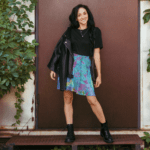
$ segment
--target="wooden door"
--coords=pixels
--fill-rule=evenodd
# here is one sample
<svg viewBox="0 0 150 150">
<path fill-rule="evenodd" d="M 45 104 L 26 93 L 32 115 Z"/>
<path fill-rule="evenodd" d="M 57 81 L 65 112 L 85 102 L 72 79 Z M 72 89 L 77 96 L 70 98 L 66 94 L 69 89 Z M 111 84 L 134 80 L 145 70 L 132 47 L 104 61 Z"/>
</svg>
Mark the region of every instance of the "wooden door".
<svg viewBox="0 0 150 150">
<path fill-rule="evenodd" d="M 39 51 L 38 55 L 39 59 L 38 64 L 38 84 L 38 89 L 40 103 L 38 107 L 38 128 L 42 129 L 59 128 L 64 128 L 66 125 L 64 110 L 64 105 L 63 92 L 57 89 L 57 76 L 54 82 L 50 77 L 50 70 L 46 67 L 52 55 L 55 46 L 62 35 L 69 25 L 69 16 L 73 7 L 80 3 L 87 5 L 93 14 L 96 26 L 100 28 L 102 33 L 103 47 L 100 53 L 101 63 L 102 83 L 99 88 L 95 88 L 96 96 L 102 107 L 110 128 L 138 128 L 138 0 L 133 1 L 129 0 L 114 0 L 116 1 L 108 0 L 78 0 L 74 1 L 60 0 L 39 0 L 38 5 L 39 9 L 38 12 L 39 22 L 38 26 L 39 40 Z M 100 124 L 87 101 L 86 96 L 78 95 L 74 92 L 73 109 L 74 107 L 73 118 L 74 128 L 99 128 Z"/>
</svg>

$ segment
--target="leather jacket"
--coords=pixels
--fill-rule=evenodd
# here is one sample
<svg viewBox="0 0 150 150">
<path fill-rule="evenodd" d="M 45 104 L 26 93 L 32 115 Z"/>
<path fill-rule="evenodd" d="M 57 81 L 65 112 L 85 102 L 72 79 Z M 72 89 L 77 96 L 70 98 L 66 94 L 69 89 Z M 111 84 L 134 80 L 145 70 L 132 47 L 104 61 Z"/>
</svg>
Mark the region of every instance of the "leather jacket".
<svg viewBox="0 0 150 150">
<path fill-rule="evenodd" d="M 57 43 L 54 49 L 54 51 L 47 66 L 50 70 L 54 71 L 59 76 L 60 80 L 60 90 L 62 91 L 66 90 L 67 77 L 72 78 L 73 78 L 72 72 L 73 68 L 74 59 L 72 50 L 71 49 L 71 27 L 68 27 L 67 29 L 61 37 Z M 90 56 L 91 61 L 91 65 L 90 70 L 93 82 L 95 83 L 96 76 L 95 73 L 97 71 L 93 70 L 96 68 L 95 65 L 93 55 L 92 57 Z"/>
</svg>

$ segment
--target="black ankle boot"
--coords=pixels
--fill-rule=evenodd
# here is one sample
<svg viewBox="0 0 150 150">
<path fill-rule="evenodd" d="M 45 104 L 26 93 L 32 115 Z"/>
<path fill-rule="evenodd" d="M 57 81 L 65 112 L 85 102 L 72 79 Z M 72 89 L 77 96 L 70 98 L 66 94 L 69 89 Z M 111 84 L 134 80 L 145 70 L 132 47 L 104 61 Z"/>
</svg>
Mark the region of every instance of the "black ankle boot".
<svg viewBox="0 0 150 150">
<path fill-rule="evenodd" d="M 73 124 L 67 124 L 67 131 L 68 129 L 67 135 L 65 141 L 65 142 L 70 143 L 68 142 L 73 142 L 75 140 L 74 129 Z"/>
<path fill-rule="evenodd" d="M 103 140 L 107 143 L 113 143 L 113 139 L 111 135 L 110 134 L 107 123 L 108 123 L 106 119 L 106 122 L 105 123 L 101 123 L 101 130 L 100 135 L 105 139 Z"/>
</svg>

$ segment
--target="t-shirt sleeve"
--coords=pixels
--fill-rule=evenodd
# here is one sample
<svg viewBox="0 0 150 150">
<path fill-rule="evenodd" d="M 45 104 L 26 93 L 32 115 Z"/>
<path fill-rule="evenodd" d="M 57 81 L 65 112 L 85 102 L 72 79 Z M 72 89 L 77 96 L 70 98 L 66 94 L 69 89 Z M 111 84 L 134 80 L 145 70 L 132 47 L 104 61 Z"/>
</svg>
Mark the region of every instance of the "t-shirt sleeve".
<svg viewBox="0 0 150 150">
<path fill-rule="evenodd" d="M 95 35 L 95 47 L 93 48 L 98 48 L 98 46 L 101 50 L 103 48 L 103 44 L 102 39 L 101 30 L 97 27 L 96 26 Z"/>
</svg>

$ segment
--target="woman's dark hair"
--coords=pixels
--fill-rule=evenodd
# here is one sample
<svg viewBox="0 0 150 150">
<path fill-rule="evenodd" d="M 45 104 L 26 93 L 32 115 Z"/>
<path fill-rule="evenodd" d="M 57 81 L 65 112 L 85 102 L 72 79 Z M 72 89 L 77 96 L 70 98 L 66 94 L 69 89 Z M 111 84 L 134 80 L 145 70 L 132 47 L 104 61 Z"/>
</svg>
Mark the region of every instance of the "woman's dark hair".
<svg viewBox="0 0 150 150">
<path fill-rule="evenodd" d="M 81 9 L 81 7 L 85 9 L 86 9 L 86 10 L 88 14 L 88 19 L 87 26 L 90 27 L 92 26 L 95 27 L 95 23 L 93 17 L 93 16 L 89 8 L 88 7 L 88 6 L 81 4 L 79 4 L 73 8 L 71 13 L 69 17 L 70 22 L 71 22 L 70 26 L 74 28 L 78 28 L 79 26 L 79 24 L 77 20 L 76 22 L 77 16 L 77 14 L 80 7 Z"/>
<path fill-rule="evenodd" d="M 88 7 L 88 6 L 81 4 L 79 4 L 73 8 L 71 13 L 69 17 L 70 23 L 70 27 L 74 28 L 78 28 L 79 27 L 79 23 L 80 22 L 76 21 L 79 8 L 83 8 L 86 9 L 86 10 L 88 14 L 88 20 L 87 25 L 89 28 L 89 34 L 90 32 L 89 37 L 91 41 L 93 47 L 94 45 L 94 41 L 92 39 L 96 40 L 95 39 L 93 32 L 94 33 L 95 24 L 93 16 L 89 8 Z"/>
</svg>

